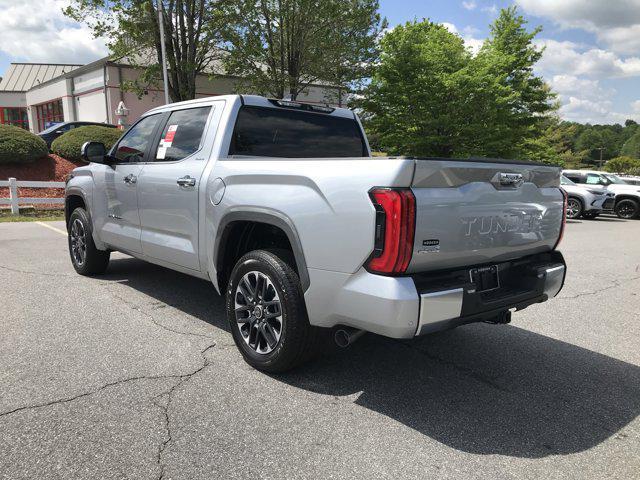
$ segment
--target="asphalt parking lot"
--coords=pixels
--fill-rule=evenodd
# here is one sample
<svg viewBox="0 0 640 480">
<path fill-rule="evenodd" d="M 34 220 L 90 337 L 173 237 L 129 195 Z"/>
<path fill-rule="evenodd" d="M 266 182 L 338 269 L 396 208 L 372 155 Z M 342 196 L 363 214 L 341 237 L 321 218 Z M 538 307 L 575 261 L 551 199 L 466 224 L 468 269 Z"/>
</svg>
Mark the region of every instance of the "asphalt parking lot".
<svg viewBox="0 0 640 480">
<path fill-rule="evenodd" d="M 208 283 L 117 254 L 104 277 L 86 278 L 76 275 L 68 259 L 63 223 L 0 223 L 0 478 L 174 479 L 223 478 L 449 478 L 453 479 L 574 478 L 640 479 L 640 221 L 622 221 L 611 217 L 569 223 L 562 247 L 569 269 L 565 288 L 556 300 L 516 313 L 512 325 L 471 325 L 409 343 L 367 335 L 347 350 L 328 356 L 287 375 L 269 376 L 247 367 L 235 348 L 224 317 L 222 301 Z"/>
</svg>

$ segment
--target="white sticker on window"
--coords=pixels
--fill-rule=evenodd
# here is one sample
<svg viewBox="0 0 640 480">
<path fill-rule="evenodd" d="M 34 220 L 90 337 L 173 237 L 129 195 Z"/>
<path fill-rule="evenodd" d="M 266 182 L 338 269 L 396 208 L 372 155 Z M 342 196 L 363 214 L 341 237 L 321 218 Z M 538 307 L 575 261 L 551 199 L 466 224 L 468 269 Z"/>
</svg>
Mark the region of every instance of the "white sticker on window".
<svg viewBox="0 0 640 480">
<path fill-rule="evenodd" d="M 165 159 L 167 150 L 167 147 L 163 146 L 159 146 L 159 147 L 157 151 L 156 159 L 160 159 L 159 160 Z"/>
</svg>

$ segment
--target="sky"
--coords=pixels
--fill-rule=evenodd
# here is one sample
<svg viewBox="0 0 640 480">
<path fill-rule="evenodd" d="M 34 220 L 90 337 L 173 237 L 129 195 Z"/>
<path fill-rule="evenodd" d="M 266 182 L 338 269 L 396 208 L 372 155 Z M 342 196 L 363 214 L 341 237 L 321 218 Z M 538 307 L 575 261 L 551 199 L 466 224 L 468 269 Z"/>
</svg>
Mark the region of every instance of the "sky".
<svg viewBox="0 0 640 480">
<path fill-rule="evenodd" d="M 490 24 L 496 17 L 500 8 L 515 4 L 528 21 L 530 28 L 542 25 L 543 29 L 535 42 L 546 50 L 536 69 L 558 94 L 561 105 L 559 113 L 563 119 L 587 123 L 623 123 L 628 117 L 640 121 L 640 0 L 380 0 L 382 15 L 386 17 L 391 27 L 412 20 L 426 18 L 444 24 L 452 31 L 462 36 L 471 50 L 478 48 L 488 33 Z M 3 13 L 0 31 L 0 77 L 12 61 L 54 63 L 88 63 L 109 53 L 101 40 L 92 38 L 91 32 L 84 26 L 65 18 L 61 11 L 69 0 L 0 0 L 0 9 Z"/>
</svg>

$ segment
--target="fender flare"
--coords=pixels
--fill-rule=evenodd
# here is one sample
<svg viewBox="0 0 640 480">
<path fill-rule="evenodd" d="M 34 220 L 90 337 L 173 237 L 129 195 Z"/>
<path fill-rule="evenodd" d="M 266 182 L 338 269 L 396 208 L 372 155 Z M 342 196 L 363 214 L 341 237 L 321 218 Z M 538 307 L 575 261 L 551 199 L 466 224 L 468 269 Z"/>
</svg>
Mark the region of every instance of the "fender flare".
<svg viewBox="0 0 640 480">
<path fill-rule="evenodd" d="M 77 186 L 72 186 L 65 189 L 65 202 L 64 206 L 65 210 L 65 226 L 68 230 L 68 219 L 72 212 L 68 212 L 68 204 L 67 199 L 71 196 L 78 196 L 82 198 L 85 205 L 85 209 L 90 221 L 91 233 L 96 247 L 101 250 L 105 250 L 108 248 L 97 235 L 91 212 L 91 204 L 88 200 L 86 192 L 81 188 Z"/>
<path fill-rule="evenodd" d="M 213 261 L 216 267 L 216 271 L 220 271 L 220 262 L 224 255 L 224 238 L 228 232 L 227 228 L 232 222 L 241 221 L 250 221 L 272 225 L 282 230 L 287 237 L 292 248 L 303 292 L 307 290 L 310 285 L 310 279 L 302 247 L 299 236 L 292 221 L 285 215 L 277 211 L 255 208 L 232 211 L 224 215 L 218 226 L 214 244 Z"/>
<path fill-rule="evenodd" d="M 86 210 L 90 220 L 92 223 L 92 219 L 89 206 L 90 204 L 85 193 L 81 188 L 76 186 L 74 186 L 65 188 L 65 197 L 64 195 L 65 202 L 64 206 L 65 210 L 65 223 L 66 223 L 72 212 L 68 212 L 68 197 L 73 196 L 78 196 L 82 198 L 85 205 Z"/>
</svg>

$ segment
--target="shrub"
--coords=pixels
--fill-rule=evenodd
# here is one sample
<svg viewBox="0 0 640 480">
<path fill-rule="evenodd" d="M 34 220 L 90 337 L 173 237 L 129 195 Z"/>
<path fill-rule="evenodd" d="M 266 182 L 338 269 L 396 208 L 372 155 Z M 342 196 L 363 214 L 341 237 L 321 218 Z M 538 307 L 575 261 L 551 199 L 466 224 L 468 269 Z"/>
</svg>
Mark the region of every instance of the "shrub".
<svg viewBox="0 0 640 480">
<path fill-rule="evenodd" d="M 122 132 L 118 129 L 106 127 L 90 125 L 77 128 L 70 130 L 53 141 L 51 148 L 54 153 L 62 157 L 72 161 L 81 160 L 81 148 L 84 143 L 90 141 L 102 142 L 108 150 L 120 137 Z"/>
<path fill-rule="evenodd" d="M 626 156 L 623 156 L 608 160 L 604 166 L 604 169 L 609 172 L 622 173 L 631 173 L 640 169 L 640 160 L 638 159 Z"/>
<path fill-rule="evenodd" d="M 16 126 L 4 125 L 0 124 L 0 164 L 13 163 L 23 163 L 32 162 L 47 155 L 48 149 L 45 141 L 38 136 Z"/>
</svg>

